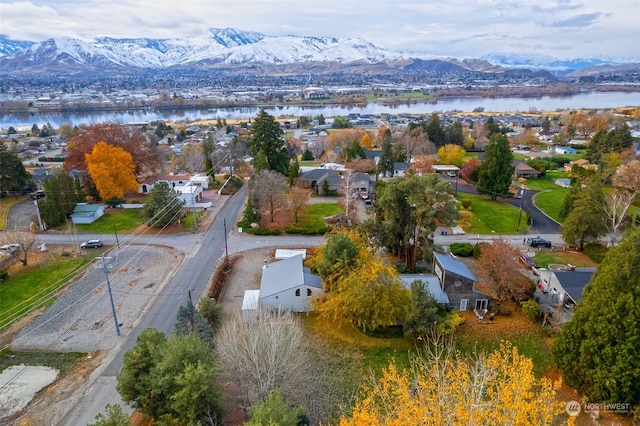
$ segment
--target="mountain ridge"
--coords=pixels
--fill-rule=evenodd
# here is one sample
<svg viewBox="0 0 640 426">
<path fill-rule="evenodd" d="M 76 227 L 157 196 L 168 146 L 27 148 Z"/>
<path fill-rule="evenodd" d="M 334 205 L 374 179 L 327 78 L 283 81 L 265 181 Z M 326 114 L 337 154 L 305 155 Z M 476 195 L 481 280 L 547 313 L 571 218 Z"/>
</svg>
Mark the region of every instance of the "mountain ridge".
<svg viewBox="0 0 640 426">
<path fill-rule="evenodd" d="M 163 39 L 98 37 L 88 41 L 67 37 L 52 38 L 38 43 L 16 40 L 0 34 L 0 74 L 14 74 L 39 75 L 48 73 L 69 75 L 87 73 L 102 74 L 191 67 L 209 69 L 217 68 L 222 69 L 259 66 L 264 69 L 302 64 L 329 64 L 328 69 L 353 68 L 358 64 L 369 70 L 376 66 L 385 72 L 402 71 L 421 71 L 451 73 L 469 72 L 500 73 L 513 69 L 546 70 L 558 75 L 568 75 L 581 69 L 596 67 L 594 71 L 587 71 L 588 76 L 600 69 L 609 71 L 623 65 L 627 69 L 636 69 L 629 61 L 586 58 L 561 61 L 546 55 L 492 54 L 479 58 L 466 58 L 440 57 L 430 54 L 394 52 L 377 46 L 361 38 L 314 37 L 308 36 L 274 36 L 231 28 L 210 28 L 206 33 L 196 36 Z"/>
</svg>

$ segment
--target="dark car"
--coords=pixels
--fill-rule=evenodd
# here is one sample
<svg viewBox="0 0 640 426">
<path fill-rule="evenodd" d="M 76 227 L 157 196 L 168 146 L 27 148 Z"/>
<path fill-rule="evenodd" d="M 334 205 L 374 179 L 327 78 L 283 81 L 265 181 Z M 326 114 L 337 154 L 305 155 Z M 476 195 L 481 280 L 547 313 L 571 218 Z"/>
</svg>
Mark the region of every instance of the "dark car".
<svg viewBox="0 0 640 426">
<path fill-rule="evenodd" d="M 532 247 L 542 247 L 551 248 L 552 246 L 551 242 L 547 240 L 543 239 L 539 237 L 535 237 L 537 238 L 533 238 L 527 239 L 527 244 Z"/>
<path fill-rule="evenodd" d="M 530 256 L 523 254 L 519 257 L 520 264 L 521 263 L 528 269 L 536 268 L 537 266 L 536 264 Z"/>
<path fill-rule="evenodd" d="M 97 248 L 102 247 L 103 244 L 101 240 L 91 240 L 84 242 L 79 246 L 82 248 Z"/>
</svg>

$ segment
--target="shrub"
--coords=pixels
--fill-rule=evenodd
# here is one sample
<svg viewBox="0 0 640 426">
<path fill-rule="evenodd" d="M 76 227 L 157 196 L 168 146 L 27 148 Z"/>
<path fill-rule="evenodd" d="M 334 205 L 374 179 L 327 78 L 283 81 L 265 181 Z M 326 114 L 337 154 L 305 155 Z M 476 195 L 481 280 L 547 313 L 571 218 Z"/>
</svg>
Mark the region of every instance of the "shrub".
<svg viewBox="0 0 640 426">
<path fill-rule="evenodd" d="M 468 257 L 472 256 L 474 249 L 474 245 L 467 243 L 452 243 L 450 246 L 451 253 L 457 256 Z"/>
<path fill-rule="evenodd" d="M 471 200 L 467 199 L 465 199 L 461 201 L 461 202 L 463 209 L 469 209 L 469 208 L 471 205 Z"/>
<path fill-rule="evenodd" d="M 535 322 L 537 321 L 540 315 L 540 308 L 538 303 L 533 299 L 528 299 L 530 300 L 520 302 L 522 308 L 522 312 L 530 319 Z"/>
<path fill-rule="evenodd" d="M 477 259 L 478 258 L 479 258 L 482 252 L 480 244 L 475 244 L 473 248 L 473 257 Z"/>
<path fill-rule="evenodd" d="M 279 235 L 281 232 L 281 230 L 277 229 L 255 228 L 256 229 L 251 228 L 247 228 L 244 232 L 254 235 L 259 235 L 263 236 L 272 235 Z"/>
<path fill-rule="evenodd" d="M 1 270 L 0 273 L 0 281 L 4 281 L 8 276 L 9 275 L 7 271 L 5 270 Z"/>
<path fill-rule="evenodd" d="M 605 254 L 607 253 L 608 249 L 602 245 L 597 243 L 592 243 L 584 246 L 583 253 L 593 261 L 597 263 L 601 263 L 604 258 Z"/>
</svg>

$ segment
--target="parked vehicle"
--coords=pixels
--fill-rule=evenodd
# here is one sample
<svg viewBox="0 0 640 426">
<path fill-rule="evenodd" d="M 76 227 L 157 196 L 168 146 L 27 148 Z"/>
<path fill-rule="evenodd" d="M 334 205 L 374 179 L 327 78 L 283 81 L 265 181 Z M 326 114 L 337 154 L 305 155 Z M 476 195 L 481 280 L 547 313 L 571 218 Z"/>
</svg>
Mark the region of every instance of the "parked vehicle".
<svg viewBox="0 0 640 426">
<path fill-rule="evenodd" d="M 79 246 L 82 248 L 98 248 L 103 246 L 103 244 L 101 240 L 96 240 L 91 240 L 84 242 Z"/>
<path fill-rule="evenodd" d="M 18 244 L 12 243 L 14 244 L 8 244 L 0 246 L 0 253 L 8 255 L 13 254 L 18 250 L 20 246 Z"/>
<path fill-rule="evenodd" d="M 454 171 L 450 171 L 446 172 L 446 174 L 448 177 L 455 178 L 457 175 L 458 174 Z"/>
<path fill-rule="evenodd" d="M 32 199 L 37 199 L 44 198 L 45 196 L 45 194 L 43 190 L 39 190 L 32 192 L 30 195 Z"/>
<path fill-rule="evenodd" d="M 537 266 L 533 259 L 527 255 L 524 254 L 519 257 L 519 261 L 528 269 L 538 268 L 537 267 Z"/>
<path fill-rule="evenodd" d="M 551 248 L 552 246 L 551 242 L 547 240 L 543 239 L 539 237 L 534 237 L 536 238 L 530 238 L 526 240 L 526 241 L 529 246 L 537 248 L 538 247 L 542 247 Z"/>
</svg>

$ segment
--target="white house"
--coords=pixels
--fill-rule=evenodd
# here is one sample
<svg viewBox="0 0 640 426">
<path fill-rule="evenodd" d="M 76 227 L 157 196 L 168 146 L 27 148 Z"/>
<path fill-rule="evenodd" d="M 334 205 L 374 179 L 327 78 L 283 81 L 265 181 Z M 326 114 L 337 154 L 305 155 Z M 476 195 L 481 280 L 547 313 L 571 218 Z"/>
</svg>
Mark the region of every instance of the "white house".
<svg viewBox="0 0 640 426">
<path fill-rule="evenodd" d="M 176 186 L 173 188 L 177 193 L 179 199 L 183 202 L 184 206 L 190 208 L 197 207 L 197 204 L 203 196 L 203 189 L 200 185 L 192 184 L 188 184 L 183 186 Z"/>
<path fill-rule="evenodd" d="M 309 273 L 309 269 L 303 267 L 303 256 L 299 254 L 279 261 L 267 264 L 263 267 L 261 280 L 259 302 L 260 306 L 272 310 L 286 310 L 294 312 L 306 312 L 312 310 L 310 303 L 314 298 L 324 295 L 321 277 Z"/>
</svg>

